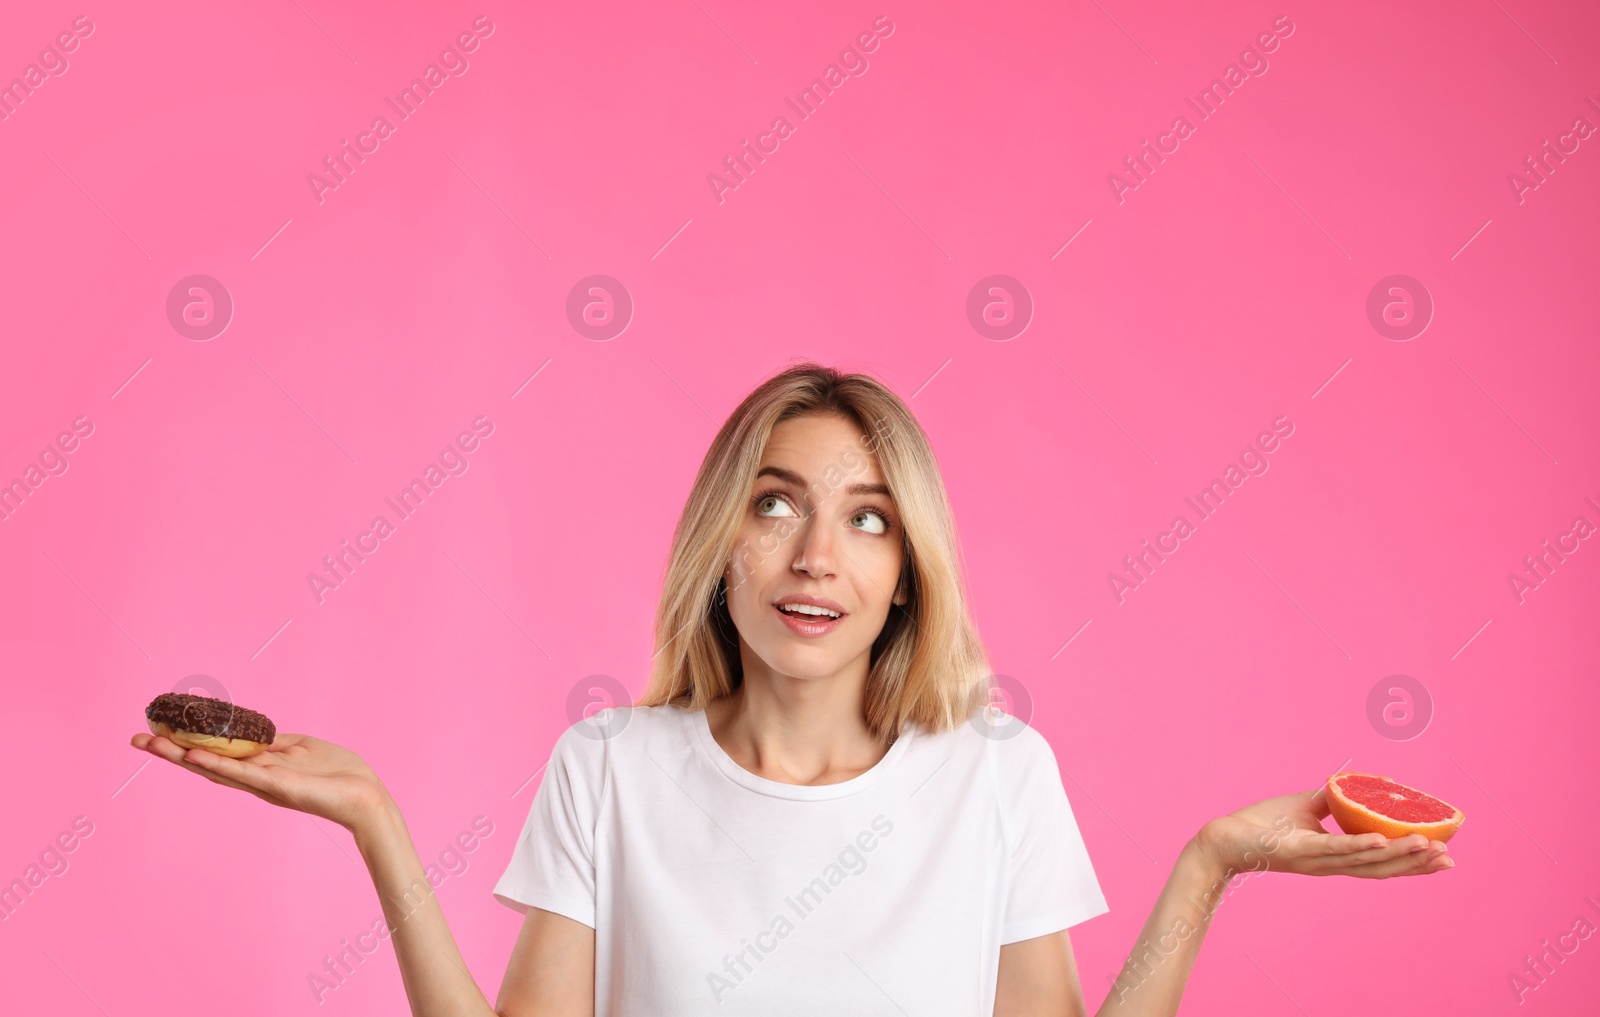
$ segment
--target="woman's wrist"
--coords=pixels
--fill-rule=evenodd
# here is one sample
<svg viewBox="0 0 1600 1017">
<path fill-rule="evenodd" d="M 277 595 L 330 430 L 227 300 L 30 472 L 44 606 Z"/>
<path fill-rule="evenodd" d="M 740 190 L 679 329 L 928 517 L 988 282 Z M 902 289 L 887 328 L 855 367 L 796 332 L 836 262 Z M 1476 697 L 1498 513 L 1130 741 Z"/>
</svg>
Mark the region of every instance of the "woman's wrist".
<svg viewBox="0 0 1600 1017">
<path fill-rule="evenodd" d="M 1208 838 L 1197 833 L 1181 850 L 1175 862 L 1169 881 L 1186 920 L 1199 929 L 1207 928 L 1218 904 L 1226 893 L 1228 886 L 1239 871 L 1237 867 L 1230 865 Z"/>
<path fill-rule="evenodd" d="M 1225 874 L 1236 872 L 1238 867 L 1231 861 L 1231 852 L 1219 836 L 1214 822 L 1209 822 L 1190 838 L 1180 853 L 1178 864 L 1184 866 L 1188 873 L 1209 883 L 1223 878 Z"/>
<path fill-rule="evenodd" d="M 376 792 L 360 810 L 355 819 L 347 826 L 365 855 L 369 847 L 373 847 L 397 834 L 404 834 L 406 830 L 403 816 L 398 805 L 381 783 Z"/>
</svg>

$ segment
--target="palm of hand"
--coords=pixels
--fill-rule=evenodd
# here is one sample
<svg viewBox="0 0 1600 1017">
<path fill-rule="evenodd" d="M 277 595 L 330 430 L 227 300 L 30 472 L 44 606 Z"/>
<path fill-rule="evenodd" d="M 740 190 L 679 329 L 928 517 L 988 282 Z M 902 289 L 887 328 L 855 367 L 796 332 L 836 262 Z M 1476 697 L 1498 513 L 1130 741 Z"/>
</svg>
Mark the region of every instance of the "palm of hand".
<svg viewBox="0 0 1600 1017">
<path fill-rule="evenodd" d="M 243 790 L 276 805 L 320 816 L 349 828 L 376 808 L 385 793 L 382 783 L 359 755 L 341 746 L 306 735 L 279 733 L 269 748 L 245 759 L 232 759 L 203 749 L 185 749 L 165 737 L 139 732 L 129 743 L 218 783 Z"/>
<path fill-rule="evenodd" d="M 1195 841 L 1202 854 L 1221 870 L 1233 872 L 1270 870 L 1315 875 L 1344 875 L 1371 878 L 1428 874 L 1450 867 L 1446 845 L 1419 834 L 1393 839 L 1377 834 L 1328 834 L 1321 821 L 1330 814 L 1325 790 L 1270 798 L 1208 822 Z"/>
</svg>

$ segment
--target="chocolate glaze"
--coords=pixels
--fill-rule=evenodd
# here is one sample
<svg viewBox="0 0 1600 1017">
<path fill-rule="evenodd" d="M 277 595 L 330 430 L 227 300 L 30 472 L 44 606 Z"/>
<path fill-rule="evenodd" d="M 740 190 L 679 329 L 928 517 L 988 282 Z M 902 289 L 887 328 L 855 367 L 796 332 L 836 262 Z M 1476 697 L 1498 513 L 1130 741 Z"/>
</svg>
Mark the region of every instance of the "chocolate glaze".
<svg viewBox="0 0 1600 1017">
<path fill-rule="evenodd" d="M 165 693 L 156 697 L 145 710 L 149 723 L 162 722 L 172 729 L 213 736 L 243 739 L 268 744 L 273 742 L 276 732 L 274 722 L 263 714 L 217 699 L 184 693 Z"/>
</svg>

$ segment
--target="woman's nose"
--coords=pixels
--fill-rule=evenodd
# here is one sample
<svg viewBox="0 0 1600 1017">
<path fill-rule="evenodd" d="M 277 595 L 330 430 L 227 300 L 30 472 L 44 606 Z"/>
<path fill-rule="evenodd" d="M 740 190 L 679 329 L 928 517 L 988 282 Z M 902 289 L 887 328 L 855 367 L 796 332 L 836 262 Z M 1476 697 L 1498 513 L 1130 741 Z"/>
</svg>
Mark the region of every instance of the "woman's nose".
<svg viewBox="0 0 1600 1017">
<path fill-rule="evenodd" d="M 820 522 L 815 514 L 805 525 L 798 544 L 793 568 L 815 576 L 830 574 L 833 570 L 833 536 L 827 525 Z"/>
</svg>

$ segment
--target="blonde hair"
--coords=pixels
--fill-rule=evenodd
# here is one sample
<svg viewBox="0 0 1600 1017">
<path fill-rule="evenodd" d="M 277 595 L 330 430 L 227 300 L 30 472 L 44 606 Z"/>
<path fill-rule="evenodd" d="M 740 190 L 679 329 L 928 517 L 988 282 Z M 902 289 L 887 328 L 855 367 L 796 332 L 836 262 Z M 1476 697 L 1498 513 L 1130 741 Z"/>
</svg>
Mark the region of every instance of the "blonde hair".
<svg viewBox="0 0 1600 1017">
<path fill-rule="evenodd" d="M 694 710 L 735 690 L 744 678 L 738 642 L 726 601 L 724 569 L 728 567 L 766 445 L 776 424 L 806 415 L 832 415 L 850 420 L 867 436 L 862 443 L 876 459 L 899 513 L 905 552 L 899 590 L 906 595 L 906 604 L 894 606 L 873 645 L 865 691 L 865 722 L 880 741 L 899 734 L 909 719 L 931 732 L 949 730 L 989 703 L 991 681 L 987 654 L 968 609 L 962 581 L 954 519 L 931 444 L 908 408 L 891 390 L 869 376 L 804 362 L 778 373 L 749 394 L 723 424 L 702 461 L 676 529 L 655 619 L 655 653 L 649 686 L 635 706 L 673 705 Z"/>
</svg>

